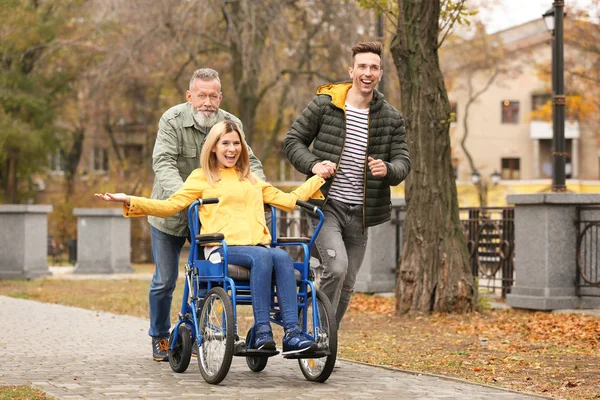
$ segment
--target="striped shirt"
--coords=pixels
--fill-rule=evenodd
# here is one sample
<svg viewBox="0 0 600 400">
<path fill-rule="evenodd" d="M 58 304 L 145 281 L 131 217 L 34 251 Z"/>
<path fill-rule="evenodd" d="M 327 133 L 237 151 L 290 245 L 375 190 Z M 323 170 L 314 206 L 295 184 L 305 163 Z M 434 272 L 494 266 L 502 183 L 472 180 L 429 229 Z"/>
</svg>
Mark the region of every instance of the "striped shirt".
<svg viewBox="0 0 600 400">
<path fill-rule="evenodd" d="M 368 138 L 369 109 L 358 109 L 346 104 L 346 136 L 345 143 L 340 162 L 334 179 L 329 191 L 328 196 L 338 201 L 350 204 L 363 204 L 365 166 Z"/>
</svg>

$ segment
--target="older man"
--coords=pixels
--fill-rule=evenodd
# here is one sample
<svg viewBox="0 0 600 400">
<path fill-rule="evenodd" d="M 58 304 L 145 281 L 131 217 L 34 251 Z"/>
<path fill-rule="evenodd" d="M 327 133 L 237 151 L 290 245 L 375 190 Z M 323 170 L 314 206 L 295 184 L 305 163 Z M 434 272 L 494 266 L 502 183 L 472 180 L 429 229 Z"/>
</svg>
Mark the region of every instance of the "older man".
<svg viewBox="0 0 600 400">
<path fill-rule="evenodd" d="M 152 158 L 155 177 L 151 198 L 156 199 L 167 199 L 180 188 L 193 170 L 200 167 L 200 154 L 207 134 L 216 123 L 225 120 L 235 121 L 242 129 L 242 123 L 237 117 L 219 108 L 222 98 L 221 85 L 218 73 L 213 69 L 203 68 L 195 71 L 191 79 L 186 95 L 187 102 L 172 107 L 163 114 L 159 122 L 159 127 Z M 149 334 L 152 338 L 153 358 L 157 361 L 168 361 L 168 340 L 170 328 L 170 310 L 178 273 L 179 260 L 182 247 L 189 236 L 188 227 L 187 212 L 183 211 L 177 215 L 167 218 L 148 217 L 151 231 L 153 257 L 155 264 L 155 270 L 149 293 L 149 309 L 150 323 Z M 251 168 L 260 178 L 265 179 L 261 163 L 250 150 Z"/>
</svg>

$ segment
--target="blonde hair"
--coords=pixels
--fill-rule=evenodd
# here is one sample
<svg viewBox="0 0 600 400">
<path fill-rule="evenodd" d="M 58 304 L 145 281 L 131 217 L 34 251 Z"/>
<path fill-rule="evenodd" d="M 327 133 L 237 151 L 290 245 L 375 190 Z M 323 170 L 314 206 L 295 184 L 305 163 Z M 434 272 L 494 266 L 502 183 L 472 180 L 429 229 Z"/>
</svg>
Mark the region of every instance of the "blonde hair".
<svg viewBox="0 0 600 400">
<path fill-rule="evenodd" d="M 223 135 L 233 132 L 237 133 L 241 142 L 241 153 L 235 165 L 240 182 L 247 178 L 251 183 L 255 183 L 256 181 L 250 170 L 250 164 L 248 147 L 243 135 L 238 125 L 234 122 L 229 120 L 225 120 L 214 125 L 207 136 L 202 149 L 200 159 L 200 163 L 209 184 L 213 185 L 221 179 L 217 161 L 216 153 L 212 151 L 216 146 Z"/>
</svg>

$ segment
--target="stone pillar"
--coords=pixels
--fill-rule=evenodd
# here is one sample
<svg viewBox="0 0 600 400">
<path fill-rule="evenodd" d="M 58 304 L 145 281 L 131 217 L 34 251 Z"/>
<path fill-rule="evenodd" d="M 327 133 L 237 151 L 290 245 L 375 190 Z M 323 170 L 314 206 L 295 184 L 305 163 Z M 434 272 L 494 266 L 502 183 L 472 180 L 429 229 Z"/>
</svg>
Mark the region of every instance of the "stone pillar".
<svg viewBox="0 0 600 400">
<path fill-rule="evenodd" d="M 393 292 L 396 284 L 397 258 L 397 248 L 401 256 L 401 251 L 403 239 L 403 226 L 405 215 L 405 211 L 400 211 L 398 215 L 398 221 L 396 221 L 396 213 L 394 209 L 392 211 L 392 220 L 380 225 L 368 228 L 369 238 L 364 260 L 357 276 L 354 290 L 357 292 L 376 293 L 387 292 Z M 392 204 L 394 208 L 407 205 L 404 199 L 392 199 Z M 399 235 L 398 244 L 396 233 L 397 223 L 399 223 Z"/>
<path fill-rule="evenodd" d="M 576 252 L 577 228 L 574 223 L 578 205 L 600 204 L 600 194 L 541 193 L 535 194 L 511 195 L 507 196 L 507 203 L 515 205 L 515 282 L 510 294 L 507 295 L 507 302 L 511 307 L 541 310 L 570 309 L 582 307 L 581 298 L 576 295 Z"/>
<path fill-rule="evenodd" d="M 85 274 L 127 273 L 133 271 L 130 259 L 130 220 L 123 217 L 121 209 L 97 208 L 78 208 L 73 211 L 74 215 L 78 217 L 77 228 L 77 261 L 74 273 Z"/>
<path fill-rule="evenodd" d="M 52 211 L 52 205 L 18 205 L 0 205 L 0 279 L 29 279 L 50 274 L 47 261 L 48 231 L 47 214 Z"/>
</svg>

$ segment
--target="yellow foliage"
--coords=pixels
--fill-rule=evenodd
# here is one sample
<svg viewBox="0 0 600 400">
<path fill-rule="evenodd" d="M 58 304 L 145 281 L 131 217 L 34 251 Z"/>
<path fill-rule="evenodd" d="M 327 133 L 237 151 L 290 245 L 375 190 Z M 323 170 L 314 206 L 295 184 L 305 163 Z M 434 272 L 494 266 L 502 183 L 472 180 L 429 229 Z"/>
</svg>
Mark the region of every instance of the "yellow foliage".
<svg viewBox="0 0 600 400">
<path fill-rule="evenodd" d="M 586 95 L 566 95 L 566 119 L 580 121 L 590 114 L 595 114 L 599 112 L 597 100 L 587 93 Z M 534 120 L 551 121 L 552 119 L 552 113 L 553 105 L 551 100 L 542 105 L 537 107 L 530 115 L 530 118 Z"/>
</svg>

